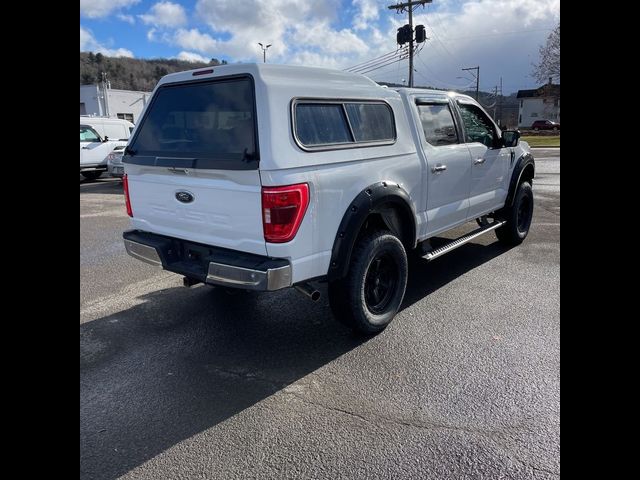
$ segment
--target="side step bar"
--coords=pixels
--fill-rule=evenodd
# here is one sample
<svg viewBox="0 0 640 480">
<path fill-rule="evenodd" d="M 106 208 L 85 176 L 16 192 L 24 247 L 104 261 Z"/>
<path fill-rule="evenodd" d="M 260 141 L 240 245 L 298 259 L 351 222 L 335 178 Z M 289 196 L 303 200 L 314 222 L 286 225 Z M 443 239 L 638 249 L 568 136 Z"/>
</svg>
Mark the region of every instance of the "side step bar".
<svg viewBox="0 0 640 480">
<path fill-rule="evenodd" d="M 497 220 L 492 223 L 484 226 L 476 230 L 458 238 L 445 245 L 426 254 L 422 257 L 428 261 L 430 261 L 443 255 L 451 251 L 488 232 L 495 230 L 507 222 L 503 220 Z"/>
</svg>

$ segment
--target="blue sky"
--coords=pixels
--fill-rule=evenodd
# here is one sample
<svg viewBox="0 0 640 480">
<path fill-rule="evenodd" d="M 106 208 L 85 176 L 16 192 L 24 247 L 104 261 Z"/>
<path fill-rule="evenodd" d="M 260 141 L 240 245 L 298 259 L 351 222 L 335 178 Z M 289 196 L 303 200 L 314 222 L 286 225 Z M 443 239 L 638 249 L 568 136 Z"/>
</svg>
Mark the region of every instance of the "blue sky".
<svg viewBox="0 0 640 480">
<path fill-rule="evenodd" d="M 272 44 L 267 53 L 268 62 L 328 67 L 345 69 L 389 53 L 394 61 L 396 29 L 407 22 L 407 14 L 397 14 L 386 6 L 397 2 L 373 0 L 121 0 L 80 0 L 80 50 L 99 52 L 108 55 L 142 58 L 223 59 L 231 63 L 262 61 L 262 51 L 257 43 Z M 447 88 L 461 88 L 475 83 L 470 73 L 461 71 L 463 67 L 480 66 L 480 88 L 491 91 L 503 76 L 504 93 L 538 86 L 530 75 L 532 62 L 537 61 L 539 47 L 559 21 L 559 0 L 433 0 L 433 4 L 415 9 L 414 24 L 425 24 L 428 39 L 415 58 L 415 84 Z M 376 81 L 402 82 L 408 76 L 408 60 L 393 63 L 381 62 L 372 65 L 380 67 L 365 73 Z"/>
</svg>

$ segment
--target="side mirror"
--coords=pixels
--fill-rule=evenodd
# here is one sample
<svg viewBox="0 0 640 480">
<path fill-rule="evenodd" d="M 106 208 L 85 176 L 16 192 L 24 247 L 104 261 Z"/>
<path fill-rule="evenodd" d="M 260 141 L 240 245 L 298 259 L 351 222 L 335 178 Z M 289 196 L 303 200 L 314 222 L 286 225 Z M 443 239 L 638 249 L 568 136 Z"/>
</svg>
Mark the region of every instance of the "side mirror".
<svg viewBox="0 0 640 480">
<path fill-rule="evenodd" d="M 515 147 L 518 145 L 520 137 L 520 132 L 517 130 L 506 130 L 502 132 L 502 139 L 504 147 Z"/>
<path fill-rule="evenodd" d="M 107 137 L 106 135 L 103 140 L 103 142 L 107 142 L 109 139 L 108 135 Z"/>
</svg>

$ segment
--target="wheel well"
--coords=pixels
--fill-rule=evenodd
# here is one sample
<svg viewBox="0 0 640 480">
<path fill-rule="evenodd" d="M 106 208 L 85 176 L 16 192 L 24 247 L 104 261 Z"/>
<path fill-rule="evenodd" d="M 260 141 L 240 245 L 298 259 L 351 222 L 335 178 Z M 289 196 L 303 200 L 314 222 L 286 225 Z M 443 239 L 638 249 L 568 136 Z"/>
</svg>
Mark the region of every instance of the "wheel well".
<svg viewBox="0 0 640 480">
<path fill-rule="evenodd" d="M 412 209 L 409 196 L 398 183 L 378 182 L 361 191 L 350 204 L 346 211 L 338 228 L 333 246 L 330 264 L 327 274 L 329 281 L 337 280 L 344 277 L 347 273 L 350 260 L 353 249 L 362 236 L 374 230 L 390 230 L 403 244 L 407 251 L 415 248 L 416 236 L 416 229 L 415 216 Z"/>
<path fill-rule="evenodd" d="M 520 181 L 522 182 L 527 181 L 531 184 L 533 183 L 534 173 L 534 169 L 533 165 L 529 164 L 525 168 L 521 175 L 521 177 Z"/>
<path fill-rule="evenodd" d="M 413 220 L 404 209 L 392 203 L 386 203 L 376 207 L 375 211 L 371 212 L 366 218 L 359 231 L 356 239 L 356 243 L 364 236 L 378 230 L 389 230 L 396 236 L 397 236 L 407 250 L 414 248 L 415 244 L 415 235 L 413 231 Z"/>
</svg>

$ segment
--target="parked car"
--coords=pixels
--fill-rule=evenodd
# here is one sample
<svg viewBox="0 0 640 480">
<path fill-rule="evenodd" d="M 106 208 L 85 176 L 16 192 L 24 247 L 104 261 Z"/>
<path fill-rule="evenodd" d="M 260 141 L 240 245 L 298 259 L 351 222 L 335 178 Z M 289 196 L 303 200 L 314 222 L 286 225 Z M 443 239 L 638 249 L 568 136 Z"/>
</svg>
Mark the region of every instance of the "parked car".
<svg viewBox="0 0 640 480">
<path fill-rule="evenodd" d="M 475 99 L 459 93 L 415 88 L 384 88 L 362 75 L 326 69 L 264 64 L 238 64 L 169 74 L 160 80 L 123 156 L 125 201 L 132 229 L 123 233 L 125 248 L 131 256 L 183 276 L 185 287 L 200 283 L 239 289 L 270 291 L 294 287 L 314 301 L 321 295 L 313 283 L 328 282 L 329 302 L 335 317 L 351 327 L 367 334 L 379 332 L 389 324 L 402 304 L 408 277 L 408 255 L 414 253 L 429 262 L 492 230 L 503 243 L 516 246 L 526 238 L 532 221 L 534 161 L 527 142 L 520 142 L 518 131 L 501 131 Z M 477 222 L 479 228 L 436 249 L 430 239 L 468 222 Z"/>
<path fill-rule="evenodd" d="M 80 116 L 80 172 L 81 176 L 87 179 L 98 179 L 108 168 L 108 160 L 107 156 L 115 149 L 119 147 L 123 149 L 126 145 L 134 126 L 132 123 L 125 120 L 99 117 Z"/>
<path fill-rule="evenodd" d="M 123 155 L 125 147 L 124 146 L 120 146 L 115 148 L 112 152 L 107 155 L 107 165 L 110 176 L 118 178 L 122 178 L 124 174 L 124 166 L 122 162 Z"/>
<path fill-rule="evenodd" d="M 531 128 L 536 131 L 541 130 L 547 130 L 560 131 L 560 124 L 549 120 L 538 120 L 533 123 Z"/>
</svg>

